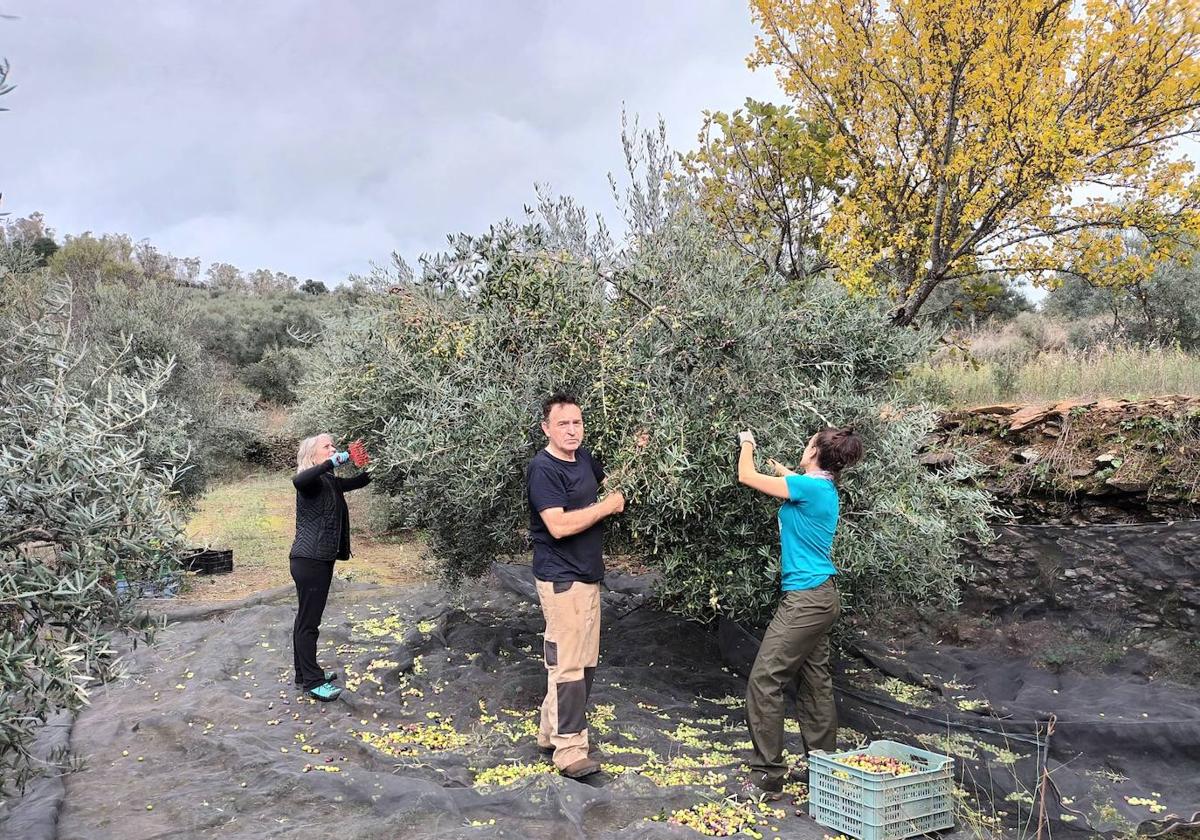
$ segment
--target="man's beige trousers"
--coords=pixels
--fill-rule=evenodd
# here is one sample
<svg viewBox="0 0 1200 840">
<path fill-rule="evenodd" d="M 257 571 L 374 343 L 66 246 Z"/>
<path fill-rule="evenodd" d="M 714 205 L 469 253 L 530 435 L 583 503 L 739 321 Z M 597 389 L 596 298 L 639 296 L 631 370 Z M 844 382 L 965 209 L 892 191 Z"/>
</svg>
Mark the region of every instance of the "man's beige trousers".
<svg viewBox="0 0 1200 840">
<path fill-rule="evenodd" d="M 600 624 L 600 587 L 598 583 L 567 582 L 549 582 L 537 580 L 536 587 L 546 623 L 544 638 L 544 656 L 548 677 L 547 693 L 541 707 L 539 747 L 554 747 L 553 763 L 561 770 L 588 756 L 588 744 L 586 712 L 599 652 Z"/>
</svg>

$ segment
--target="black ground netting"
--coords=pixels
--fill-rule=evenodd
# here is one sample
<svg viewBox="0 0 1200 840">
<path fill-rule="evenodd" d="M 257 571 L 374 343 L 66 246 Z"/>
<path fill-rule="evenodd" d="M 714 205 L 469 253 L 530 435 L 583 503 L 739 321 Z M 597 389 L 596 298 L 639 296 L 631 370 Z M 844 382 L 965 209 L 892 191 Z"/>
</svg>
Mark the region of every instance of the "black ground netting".
<svg viewBox="0 0 1200 840">
<path fill-rule="evenodd" d="M 490 583 L 453 598 L 433 585 L 386 592 L 342 591 L 331 598 L 321 639 L 321 662 L 341 669 L 349 691 L 337 702 L 322 705 L 302 698 L 292 684 L 290 638 L 293 608 L 287 597 L 218 614 L 201 611 L 163 631 L 156 645 L 133 654 L 131 679 L 97 692 L 73 728 L 72 745 L 88 768 L 68 776 L 56 834 L 61 840 L 142 839 L 161 837 L 296 837 L 309 830 L 355 838 L 433 837 L 689 837 L 694 832 L 653 819 L 709 802 L 716 810 L 709 820 L 738 820 L 750 812 L 723 799 L 749 748 L 741 711 L 744 682 L 721 666 L 717 641 L 703 629 L 648 608 L 646 580 L 613 578 L 614 591 L 605 592 L 601 666 L 597 673 L 590 719 L 591 733 L 604 751 L 605 772 L 583 783 L 562 778 L 536 752 L 537 711 L 546 681 L 541 655 L 542 617 L 535 602 L 506 588 L 529 574 L 529 569 L 500 569 Z M 784 838 L 819 838 L 830 832 L 799 816 L 790 798 L 755 816 L 746 828 Z"/>
<path fill-rule="evenodd" d="M 173 837 L 272 838 L 334 833 L 351 838 L 446 838 L 695 837 L 694 831 L 665 822 L 673 815 L 710 826 L 752 817 L 743 827 L 768 837 L 819 838 L 837 833 L 796 814 L 801 786 L 764 814 L 728 802 L 724 792 L 741 776 L 749 744 L 743 717 L 744 679 L 734 671 L 753 654 L 753 644 L 729 625 L 719 635 L 652 609 L 646 579 L 613 577 L 604 601 L 601 659 L 590 718 L 592 735 L 604 752 L 605 772 L 585 783 L 560 778 L 536 751 L 537 708 L 544 689 L 540 616 L 525 567 L 499 567 L 488 582 L 454 597 L 431 585 L 388 591 L 344 588 L 331 599 L 321 641 L 322 662 L 342 669 L 349 692 L 332 705 L 309 702 L 291 685 L 291 599 L 245 603 L 229 612 L 182 611 L 155 646 L 134 653 L 130 679 L 97 692 L 73 729 L 71 744 L 88 768 L 67 777 L 56 832 L 54 808 L 0 807 L 0 836 L 85 840 Z M 1030 809 L 1023 799 L 1036 775 L 1041 712 L 1065 708 L 1049 749 L 1060 798 L 1054 803 L 1055 833 L 1089 824 L 1106 830 L 1149 813 L 1120 797 L 1136 793 L 1177 811 L 1188 801 L 1197 769 L 1194 704 L 1173 689 L 1153 685 L 1144 694 L 992 662 L 976 662 L 962 651 L 894 651 L 862 645 L 864 660 L 842 663 L 842 691 L 843 743 L 889 734 L 968 757 L 967 786 L 985 784 L 992 799 L 960 801 L 959 825 L 986 832 L 991 814 L 1004 809 L 1008 833 Z M 1168 711 L 1179 727 L 1171 755 L 1153 737 L 1120 741 L 1110 734 L 1111 710 L 1096 698 L 1122 696 L 1120 709 L 1142 701 L 1149 718 L 1116 723 L 1166 724 Z M 1115 798 L 1111 827 L 1090 814 L 1101 788 Z M 1168 772 L 1153 775 L 1155 755 L 1173 762 Z M 793 753 L 801 749 L 797 726 L 788 724 Z M 1075 826 L 1059 821 L 1075 805 Z"/>
<path fill-rule="evenodd" d="M 888 737 L 954 756 L 960 784 L 984 826 L 996 819 L 1009 829 L 1032 834 L 1041 800 L 1042 767 L 1049 771 L 1044 807 L 1057 835 L 1119 833 L 1138 825 L 1148 832 L 1178 821 L 1194 821 L 1200 806 L 1200 699 L 1188 688 L 1131 677 L 1060 674 L 1034 667 L 1029 661 L 944 645 L 922 645 L 901 650 L 859 639 L 855 644 L 856 658 L 840 660 L 836 679 L 841 722 L 877 737 Z M 748 672 L 759 640 L 739 625 L 724 621 L 719 634 L 725 660 L 740 673 Z"/>
</svg>

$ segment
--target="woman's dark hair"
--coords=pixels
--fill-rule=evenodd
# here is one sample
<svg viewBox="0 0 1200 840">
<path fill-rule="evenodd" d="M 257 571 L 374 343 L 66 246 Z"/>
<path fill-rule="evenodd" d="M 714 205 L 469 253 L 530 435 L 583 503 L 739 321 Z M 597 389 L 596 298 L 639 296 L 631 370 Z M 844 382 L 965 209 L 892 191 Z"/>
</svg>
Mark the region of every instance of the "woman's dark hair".
<svg viewBox="0 0 1200 840">
<path fill-rule="evenodd" d="M 579 406 L 578 400 L 573 394 L 563 391 L 556 391 L 543 401 L 542 408 L 543 421 L 547 421 L 550 415 L 552 408 L 556 405 L 572 405 Z"/>
<path fill-rule="evenodd" d="M 864 449 L 861 439 L 851 426 L 836 428 L 826 428 L 817 433 L 814 442 L 818 466 L 838 477 L 841 471 L 854 465 L 863 457 Z"/>
</svg>

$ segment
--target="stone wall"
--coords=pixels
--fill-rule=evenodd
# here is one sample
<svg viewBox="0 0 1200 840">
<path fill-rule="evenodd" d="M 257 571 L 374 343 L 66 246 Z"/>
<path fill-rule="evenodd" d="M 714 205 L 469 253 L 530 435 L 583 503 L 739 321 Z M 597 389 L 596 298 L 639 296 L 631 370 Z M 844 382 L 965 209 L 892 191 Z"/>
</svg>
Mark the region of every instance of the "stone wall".
<svg viewBox="0 0 1200 840">
<path fill-rule="evenodd" d="M 964 601 L 971 608 L 1023 617 L 1061 610 L 1117 613 L 1139 626 L 1200 630 L 1200 520 L 1122 525 L 998 525 L 998 541 L 983 549 L 974 547 L 966 553 L 973 574 L 964 589 Z"/>
<path fill-rule="evenodd" d="M 968 452 L 988 470 L 982 482 L 1004 507 L 1027 522 L 1081 524 L 1200 519 L 1200 397 L 1170 396 L 1144 400 L 1067 401 L 1035 405 L 990 405 L 948 412 L 928 442 L 921 461 L 934 470 L 953 464 L 959 452 Z"/>
</svg>

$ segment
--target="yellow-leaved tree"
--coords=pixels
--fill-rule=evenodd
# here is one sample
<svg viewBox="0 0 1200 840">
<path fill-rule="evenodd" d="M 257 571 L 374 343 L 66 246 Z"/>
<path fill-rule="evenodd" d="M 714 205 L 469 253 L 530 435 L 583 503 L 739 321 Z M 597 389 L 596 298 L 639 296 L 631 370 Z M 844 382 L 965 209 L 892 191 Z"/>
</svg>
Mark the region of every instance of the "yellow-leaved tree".
<svg viewBox="0 0 1200 840">
<path fill-rule="evenodd" d="M 684 169 L 696 178 L 701 204 L 728 241 L 769 270 L 802 283 L 832 267 L 822 241 L 823 229 L 841 191 L 840 156 L 831 145 L 829 128 L 818 120 L 806 119 L 789 107 L 747 99 L 745 107 L 730 114 L 705 112 L 698 148 L 682 158 Z"/>
<path fill-rule="evenodd" d="M 1164 260 L 1190 252 L 1200 225 L 1200 193 L 1190 164 L 1176 155 L 1177 140 L 1200 130 L 1200 3 L 1190 0 L 751 0 L 752 13 L 761 30 L 750 64 L 774 68 L 803 125 L 823 128 L 794 132 L 807 151 L 791 158 L 776 153 L 781 166 L 803 166 L 841 186 L 829 209 L 819 240 L 822 253 L 848 288 L 891 295 L 896 324 L 911 324 L 932 291 L 943 283 L 969 284 L 985 275 L 1021 276 L 1046 284 L 1068 271 L 1111 285 L 1136 282 Z M 704 145 L 698 164 L 707 205 L 716 217 L 738 205 L 720 190 L 743 191 L 747 171 L 770 157 L 750 159 L 733 143 Z M 780 133 L 753 137 L 741 125 L 741 137 L 778 145 Z M 821 132 L 827 132 L 829 149 L 811 153 Z"/>
</svg>

